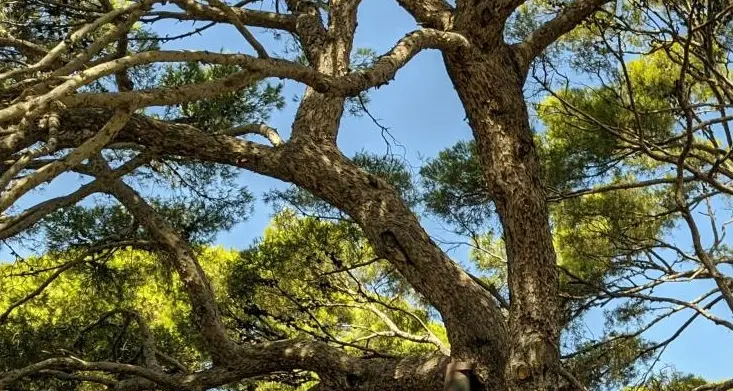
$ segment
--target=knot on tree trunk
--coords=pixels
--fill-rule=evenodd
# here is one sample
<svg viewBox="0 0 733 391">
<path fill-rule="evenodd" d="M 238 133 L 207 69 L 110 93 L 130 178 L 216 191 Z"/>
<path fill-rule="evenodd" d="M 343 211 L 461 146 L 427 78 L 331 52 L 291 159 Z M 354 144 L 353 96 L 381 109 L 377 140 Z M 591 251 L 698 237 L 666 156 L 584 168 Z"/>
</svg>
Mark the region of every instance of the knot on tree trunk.
<svg viewBox="0 0 733 391">
<path fill-rule="evenodd" d="M 527 331 L 523 333 L 517 338 L 515 343 L 511 349 L 510 358 L 507 364 L 505 375 L 509 381 L 510 389 L 520 389 L 525 390 L 529 389 L 538 390 L 542 390 L 551 389 L 553 384 L 558 383 L 557 370 L 554 359 L 557 354 L 557 349 L 552 342 L 548 341 L 538 332 Z"/>
</svg>

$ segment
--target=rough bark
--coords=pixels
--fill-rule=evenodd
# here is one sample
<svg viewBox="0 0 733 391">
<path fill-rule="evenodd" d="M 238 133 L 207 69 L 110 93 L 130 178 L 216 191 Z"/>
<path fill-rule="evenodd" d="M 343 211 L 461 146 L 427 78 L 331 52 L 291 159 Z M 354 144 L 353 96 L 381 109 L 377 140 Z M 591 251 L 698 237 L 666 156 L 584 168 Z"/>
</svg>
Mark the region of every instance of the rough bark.
<svg viewBox="0 0 733 391">
<path fill-rule="evenodd" d="M 307 144 L 301 147 L 301 153 L 292 153 L 287 161 L 287 171 L 294 173 L 294 182 L 349 214 L 363 229 L 379 256 L 390 259 L 416 290 L 426 297 L 440 312 L 448 330 L 452 357 L 461 360 L 468 360 L 482 363 L 482 369 L 486 374 L 486 381 L 493 382 L 501 372 L 506 347 L 504 321 L 490 294 L 478 285 L 433 242 L 421 226 L 413 212 L 407 207 L 393 188 L 377 177 L 365 173 L 339 153 L 335 148 Z"/>
<path fill-rule="evenodd" d="M 556 261 L 549 224 L 548 208 L 540 174 L 540 166 L 529 123 L 527 110 L 522 91 L 525 75 L 510 47 L 496 43 L 493 50 L 464 51 L 454 55 L 449 53 L 444 57 L 451 78 L 463 104 L 476 141 L 490 196 L 495 204 L 503 228 L 508 267 L 508 284 L 510 292 L 509 339 L 510 348 L 505 370 L 506 381 L 510 390 L 555 390 L 559 383 L 559 315 L 557 299 L 558 277 L 555 268 Z"/>
<path fill-rule="evenodd" d="M 213 134 L 193 127 L 134 115 L 106 141 L 131 143 L 151 154 L 232 165 L 298 185 L 350 215 L 360 225 L 378 255 L 390 261 L 419 293 L 440 312 L 448 332 L 452 360 L 472 362 L 481 390 L 504 391 L 557 390 L 560 385 L 558 283 L 546 199 L 522 90 L 529 64 L 545 47 L 589 16 L 604 0 L 579 0 L 518 45 L 508 46 L 501 40 L 505 21 L 520 1 L 508 0 L 495 2 L 457 1 L 455 10 L 442 0 L 397 0 L 425 28 L 408 34 L 367 71 L 349 72 L 358 0 L 329 1 L 329 22 L 324 24 L 320 12 L 310 1 L 286 0 L 289 15 L 228 8 L 222 1 L 211 1 L 212 7 L 190 0 L 172 0 L 184 13 L 162 13 L 161 17 L 210 20 L 234 24 L 260 53 L 260 58 L 239 54 L 167 51 L 134 54 L 88 68 L 43 94 L 0 108 L 1 124 L 16 129 L 0 141 L 0 156 L 3 160 L 47 137 L 42 128 L 15 124 L 28 112 L 41 112 L 53 101 L 64 103 L 57 137 L 58 148 L 75 148 L 89 141 L 112 116 L 111 108 L 122 104 L 137 107 L 179 103 L 239 90 L 264 77 L 290 78 L 307 85 L 287 142 L 271 136 L 272 147 L 236 138 L 236 133 Z M 368 174 L 342 155 L 336 144 L 346 96 L 353 96 L 369 88 L 386 84 L 412 57 L 425 48 L 442 49 L 448 71 L 466 111 L 477 145 L 490 195 L 503 225 L 509 272 L 510 301 L 508 323 L 490 294 L 468 275 L 433 242 L 394 188 L 378 177 Z M 129 390 L 158 388 L 207 389 L 248 377 L 296 369 L 316 371 L 322 379 L 317 390 L 440 390 L 449 358 L 439 354 L 398 360 L 356 358 L 323 343 L 292 341 L 240 346 L 228 338 L 206 276 L 186 243 L 129 187 L 110 174 L 70 195 L 30 209 L 24 214 L 37 219 L 49 212 L 50 206 L 68 205 L 95 191 L 107 191 L 116 196 L 176 258 L 175 266 L 188 293 L 202 336 L 210 344 L 216 367 L 191 374 L 175 375 L 114 363 L 93 363 L 64 359 L 39 363 L 0 378 L 0 387 L 36 370 L 99 370 L 134 375 L 133 379 L 119 383 L 116 388 Z M 138 64 L 185 61 L 240 65 L 244 71 L 216 81 L 170 89 L 108 93 L 73 93 L 81 86 Z M 297 36 L 308 60 L 308 66 L 269 57 L 248 34 L 245 25 L 279 28 Z M 15 220 L 0 226 L 0 237 L 28 226 Z"/>
<path fill-rule="evenodd" d="M 291 140 L 279 147 L 268 147 L 226 135 L 207 134 L 188 125 L 168 123 L 136 115 L 119 133 L 115 141 L 136 143 L 152 149 L 165 156 L 177 156 L 232 165 L 294 183 L 324 199 L 353 217 L 362 227 L 379 255 L 392 261 L 417 290 L 433 303 L 441 313 L 448 329 L 452 355 L 456 359 L 476 362 L 481 379 L 493 389 L 502 389 L 504 364 L 508 350 L 504 320 L 489 293 L 479 286 L 430 239 L 411 210 L 402 201 L 396 191 L 381 179 L 366 173 L 348 160 L 332 144 L 305 138 L 298 141 Z M 71 147 L 83 140 L 84 134 L 80 129 L 94 129 L 96 124 L 102 124 L 112 115 L 110 111 L 101 109 L 67 110 L 61 117 L 62 128 L 59 133 L 59 144 L 63 147 Z M 327 111 L 317 111 L 317 122 L 323 125 Z"/>
</svg>

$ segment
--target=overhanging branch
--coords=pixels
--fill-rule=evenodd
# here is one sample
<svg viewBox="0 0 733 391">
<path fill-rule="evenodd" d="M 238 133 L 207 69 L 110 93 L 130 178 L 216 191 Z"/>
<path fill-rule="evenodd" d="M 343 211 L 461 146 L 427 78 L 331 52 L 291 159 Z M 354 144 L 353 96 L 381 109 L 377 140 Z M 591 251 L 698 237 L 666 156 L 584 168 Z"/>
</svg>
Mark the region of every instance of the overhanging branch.
<svg viewBox="0 0 733 391">
<path fill-rule="evenodd" d="M 189 298 L 196 321 L 202 336 L 207 342 L 209 352 L 217 363 L 229 363 L 235 358 L 237 349 L 236 344 L 228 337 L 209 281 L 199 264 L 193 251 L 190 247 L 175 231 L 136 191 L 118 179 L 112 179 L 107 182 L 105 191 L 116 198 L 147 230 L 153 237 L 166 247 L 173 257 L 173 262 Z M 102 167 L 103 163 L 98 163 L 100 180 L 111 173 L 106 167 Z"/>
<path fill-rule="evenodd" d="M 609 0 L 576 0 L 575 2 L 566 7 L 552 19 L 532 32 L 523 42 L 515 46 L 526 70 L 533 60 L 550 45 L 556 41 L 563 35 L 569 32 L 581 23 L 588 17 L 598 10 L 602 5 L 611 1 Z"/>
<path fill-rule="evenodd" d="M 398 4 L 414 17 L 414 19 L 422 26 L 446 31 L 451 29 L 453 16 L 453 7 L 443 0 L 397 0 Z"/>
<path fill-rule="evenodd" d="M 128 68 L 151 63 L 184 62 L 192 61 L 224 65 L 238 65 L 261 78 L 271 77 L 291 79 L 308 85 L 320 92 L 340 96 L 354 96 L 365 90 L 385 84 L 390 81 L 401 68 L 420 51 L 431 48 L 435 49 L 454 50 L 469 43 L 459 34 L 429 29 L 419 29 L 405 36 L 388 52 L 382 56 L 369 68 L 338 77 L 323 74 L 309 67 L 284 60 L 259 58 L 242 54 L 215 53 L 203 51 L 151 51 L 138 53 L 100 64 L 85 70 L 65 81 L 47 93 L 24 102 L 20 102 L 0 110 L 0 122 L 8 122 L 19 119 L 27 113 L 39 112 L 52 101 L 61 99 L 65 104 L 74 105 L 86 104 L 93 107 L 106 106 L 100 103 L 95 106 L 95 100 L 85 99 L 84 94 L 65 98 L 77 89 L 102 77 L 111 75 Z M 145 105 L 147 91 L 141 92 L 126 92 L 132 101 L 138 95 L 141 104 Z M 99 101 L 99 95 L 92 95 Z M 167 105 L 173 103 L 166 100 Z"/>
</svg>

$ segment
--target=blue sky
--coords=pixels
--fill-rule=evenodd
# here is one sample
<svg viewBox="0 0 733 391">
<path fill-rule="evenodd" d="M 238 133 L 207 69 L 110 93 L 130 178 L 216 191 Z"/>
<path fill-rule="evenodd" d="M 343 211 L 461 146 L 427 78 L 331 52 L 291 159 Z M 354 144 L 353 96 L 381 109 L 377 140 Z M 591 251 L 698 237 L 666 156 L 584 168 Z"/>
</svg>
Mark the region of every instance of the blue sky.
<svg viewBox="0 0 733 391">
<path fill-rule="evenodd" d="M 471 139 L 470 130 L 464 120 L 464 111 L 449 80 L 438 52 L 428 51 L 420 54 L 398 73 L 396 79 L 388 85 L 370 93 L 370 110 L 385 126 L 389 127 L 392 135 L 403 148 L 393 144 L 392 152 L 404 156 L 416 172 L 424 158 L 436 156 L 437 152 L 461 140 Z M 679 370 L 698 374 L 712 380 L 727 379 L 733 375 L 733 333 L 706 321 L 699 320 L 665 351 L 661 361 L 661 366 L 672 364 Z M 364 0 L 360 9 L 355 48 L 366 47 L 382 53 L 390 49 L 397 40 L 416 27 L 410 16 L 399 8 L 394 0 Z M 382 154 L 388 150 L 379 129 L 368 118 L 345 116 L 339 138 L 339 144 L 347 156 L 363 149 Z M 252 52 L 235 29 L 223 27 L 208 30 L 200 35 L 178 42 L 166 43 L 165 48 L 198 49 Z M 252 218 L 230 231 L 220 234 L 216 242 L 226 247 L 244 248 L 260 235 L 271 217 L 272 208 L 258 201 Z M 269 124 L 286 136 L 297 105 L 290 98 L 301 93 L 303 86 L 286 82 L 285 94 L 287 99 L 287 108 L 274 114 Z M 242 173 L 241 180 L 257 197 L 275 187 L 283 188 L 285 184 L 251 173 Z M 678 317 L 646 334 L 651 338 L 665 339 L 684 318 Z M 425 226 L 432 235 L 442 239 L 455 240 L 437 221 L 425 218 Z M 589 335 L 600 336 L 602 323 L 598 312 L 588 316 L 587 325 Z M 177 24 L 160 24 L 158 31 L 173 34 L 191 28 L 191 23 Z M 69 177 L 61 182 L 55 181 L 44 194 L 44 198 L 58 191 L 70 190 Z M 281 46 L 263 31 L 255 31 L 266 47 Z M 464 247 L 449 252 L 457 261 L 465 261 L 468 250 Z M 692 295 L 704 287 L 690 285 L 683 294 Z M 40 194 L 27 197 L 28 202 L 37 201 Z M 2 258 L 7 259 L 7 250 L 3 247 Z M 729 313 L 721 312 L 720 315 L 730 317 Z"/>
<path fill-rule="evenodd" d="M 434 157 L 441 150 L 460 140 L 471 139 L 471 132 L 464 118 L 464 111 L 446 73 L 441 56 L 436 50 L 421 53 L 399 72 L 389 85 L 370 92 L 369 110 L 383 125 L 388 127 L 399 145 L 392 148 L 393 153 L 403 155 L 416 171 L 426 157 Z M 723 380 L 733 376 L 733 355 L 729 347 L 733 346 L 733 333 L 708 321 L 698 320 L 666 349 L 657 368 L 672 365 L 681 371 L 698 374 L 710 380 Z M 364 0 L 359 10 L 359 19 L 354 48 L 371 48 L 378 53 L 386 52 L 404 35 L 416 28 L 414 20 L 391 0 Z M 363 149 L 378 153 L 385 153 L 387 149 L 379 128 L 366 117 L 358 118 L 347 116 L 343 120 L 338 142 L 345 154 L 350 155 Z M 173 44 L 180 48 L 218 50 L 220 45 L 224 50 L 251 52 L 233 27 L 208 31 L 196 39 Z M 254 216 L 245 223 L 230 232 L 221 234 L 217 240 L 224 246 L 241 247 L 260 235 L 268 222 L 272 209 L 265 205 L 258 204 Z M 274 114 L 270 124 L 286 135 L 298 104 L 288 101 L 287 108 Z M 648 338 L 660 340 L 668 337 L 689 315 L 685 312 L 645 334 Z M 285 186 L 281 183 L 247 172 L 241 178 L 257 195 L 275 186 Z M 431 235 L 448 241 L 461 239 L 449 233 L 435 219 L 423 218 L 424 225 Z M 589 314 L 587 322 L 588 336 L 600 336 L 603 323 L 600 312 Z M 676 287 L 678 294 L 691 298 L 709 288 L 707 283 Z M 466 261 L 468 250 L 464 246 L 449 252 L 457 261 Z M 304 89 L 301 85 L 286 83 L 286 97 L 298 94 Z M 267 33 L 257 34 L 266 46 L 271 42 Z M 689 241 L 682 233 L 675 241 Z M 730 317 L 724 308 L 718 315 Z M 170 26 L 177 29 L 181 26 Z"/>
</svg>

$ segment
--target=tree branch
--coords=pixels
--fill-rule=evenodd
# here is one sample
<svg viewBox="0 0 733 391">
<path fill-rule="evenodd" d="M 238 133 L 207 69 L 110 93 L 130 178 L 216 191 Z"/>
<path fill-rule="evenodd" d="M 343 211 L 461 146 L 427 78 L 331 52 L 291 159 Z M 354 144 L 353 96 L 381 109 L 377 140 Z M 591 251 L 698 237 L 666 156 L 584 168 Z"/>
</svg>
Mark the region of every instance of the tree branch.
<svg viewBox="0 0 733 391">
<path fill-rule="evenodd" d="M 172 123 L 135 116 L 115 141 L 130 141 L 145 146 L 154 146 L 162 156 L 179 156 L 184 158 L 236 166 L 298 185 L 350 215 L 362 228 L 375 249 L 376 255 L 388 260 L 440 311 L 447 326 L 452 350 L 469 349 L 478 334 L 500 349 L 506 341 L 504 318 L 488 292 L 474 281 L 439 248 L 427 235 L 412 211 L 404 203 L 397 192 L 383 180 L 368 174 L 348 160 L 332 145 L 315 142 L 307 138 L 292 140 L 278 147 L 268 147 L 221 134 L 208 134 L 189 125 Z M 69 110 L 61 114 L 62 129 L 59 144 L 74 143 L 73 132 L 63 132 L 64 124 L 87 124 L 90 120 L 101 121 L 110 111 L 100 110 Z M 64 120 L 70 116 L 77 118 Z"/>
<path fill-rule="evenodd" d="M 18 369 L 7 372 L 0 376 L 0 389 L 4 389 L 9 385 L 23 378 L 48 369 L 55 369 L 81 371 L 102 371 L 110 373 L 126 374 L 141 377 L 152 381 L 158 384 L 169 386 L 177 384 L 172 377 L 161 372 L 133 365 L 110 362 L 90 362 L 72 357 L 65 357 L 61 358 L 52 358 Z"/>
<path fill-rule="evenodd" d="M 576 0 L 575 2 L 566 7 L 561 11 L 552 19 L 534 31 L 521 43 L 515 46 L 521 60 L 525 69 L 528 69 L 530 63 L 550 45 L 556 41 L 563 35 L 570 31 L 599 9 L 603 5 L 611 0 Z"/>
<path fill-rule="evenodd" d="M 452 28 L 453 20 L 453 7 L 444 0 L 397 0 L 398 4 L 414 17 L 413 18 L 423 27 L 434 28 L 440 30 L 447 31 Z"/>
<path fill-rule="evenodd" d="M 104 185 L 96 179 L 91 182 L 83 185 L 73 192 L 67 195 L 50 199 L 35 205 L 14 216 L 4 216 L 0 220 L 0 240 L 7 239 L 31 227 L 40 220 L 49 214 L 61 208 L 73 205 L 90 195 L 101 191 Z M 150 160 L 150 156 L 146 153 L 142 153 L 113 171 L 112 175 L 116 177 L 121 177 L 133 171 Z"/>
<path fill-rule="evenodd" d="M 264 137 L 275 147 L 283 145 L 283 141 L 276 129 L 264 124 L 246 124 L 244 125 L 236 126 L 219 133 L 221 134 L 235 137 L 247 134 L 256 134 Z"/>
<path fill-rule="evenodd" d="M 211 5 L 220 10 L 229 18 L 230 24 L 231 22 L 245 39 L 254 49 L 260 58 L 269 58 L 269 56 L 262 45 L 240 20 L 234 10 L 225 3 L 220 0 L 208 0 Z"/>
<path fill-rule="evenodd" d="M 236 344 L 227 336 L 210 282 L 198 263 L 192 249 L 175 231 L 136 191 L 118 179 L 108 179 L 105 191 L 116 198 L 148 231 L 153 237 L 166 247 L 173 257 L 173 262 L 182 283 L 189 297 L 197 325 L 208 345 L 208 349 L 217 363 L 225 363 L 230 362 L 235 358 L 237 349 Z M 97 167 L 101 180 L 112 173 L 107 168 L 102 166 L 107 163 L 98 162 Z"/>
<path fill-rule="evenodd" d="M 157 389 L 198 390 L 215 388 L 245 379 L 268 374 L 296 370 L 306 370 L 318 373 L 322 385 L 329 387 L 335 386 L 342 391 L 384 390 L 397 387 L 397 389 L 439 390 L 449 358 L 439 354 L 433 354 L 396 359 L 378 358 L 367 359 L 351 356 L 341 350 L 320 342 L 291 340 L 286 340 L 242 346 L 237 357 L 226 366 L 218 366 L 197 372 L 171 375 L 161 371 L 133 365 L 110 362 L 88 362 L 74 357 L 52 358 L 0 375 L 0 390 L 21 379 L 47 370 L 82 371 L 89 376 L 89 371 L 135 376 L 116 385 L 118 389 Z"/>
<path fill-rule="evenodd" d="M 63 158 L 48 164 L 26 177 L 21 179 L 14 185 L 0 194 L 0 211 L 4 211 L 23 195 L 40 184 L 49 181 L 80 163 L 102 149 L 104 145 L 114 138 L 117 133 L 125 124 L 130 117 L 130 112 L 127 110 L 118 110 L 101 129 L 97 134 L 87 140 Z"/>
<path fill-rule="evenodd" d="M 296 32 L 296 23 L 297 19 L 295 15 L 276 13 L 249 9 L 235 8 L 231 8 L 236 17 L 244 25 L 282 30 L 292 32 Z M 223 12 L 215 8 L 206 6 L 195 1 L 189 0 L 173 0 L 172 2 L 186 12 L 182 13 L 178 13 L 162 11 L 155 13 L 161 18 L 169 18 L 181 20 L 208 20 L 214 22 L 220 22 L 231 23 L 230 18 Z"/>
<path fill-rule="evenodd" d="M 31 58 L 45 55 L 49 52 L 43 46 L 27 41 L 13 37 L 9 35 L 0 35 L 0 46 L 10 46 L 15 48 L 21 53 L 26 56 Z"/>
<path fill-rule="evenodd" d="M 307 84 L 320 92 L 338 96 L 353 96 L 367 89 L 385 84 L 411 59 L 422 50 L 430 48 L 452 50 L 468 44 L 464 37 L 458 34 L 429 29 L 422 29 L 413 32 L 404 37 L 387 53 L 382 56 L 369 68 L 338 77 L 325 75 L 308 67 L 284 60 L 274 59 L 263 59 L 241 54 L 230 54 L 206 52 L 158 51 L 141 52 L 94 66 L 67 80 L 49 92 L 24 102 L 20 102 L 0 110 L 0 123 L 16 120 L 29 113 L 40 112 L 49 102 L 60 99 L 66 104 L 73 105 L 87 104 L 96 107 L 94 100 L 83 98 L 85 96 L 62 98 L 75 90 L 100 78 L 134 66 L 160 62 L 185 62 L 189 61 L 204 62 L 225 65 L 239 65 L 261 78 L 270 77 L 287 78 Z M 125 92 L 123 96 L 139 97 L 144 105 L 145 99 L 144 93 L 134 92 Z M 96 97 L 100 95 L 90 95 Z"/>
<path fill-rule="evenodd" d="M 94 21 L 83 26 L 46 53 L 44 57 L 36 63 L 28 67 L 14 69 L 0 75 L 0 81 L 13 77 L 17 77 L 24 74 L 46 69 L 50 66 L 73 45 L 87 35 L 101 26 L 110 22 L 121 15 L 131 12 L 154 2 L 150 0 L 140 3 L 133 3 L 125 7 L 121 7 L 107 13 L 98 18 Z"/>
<path fill-rule="evenodd" d="M 172 105 L 215 97 L 227 92 L 239 91 L 251 85 L 264 78 L 262 74 L 248 71 L 239 71 L 220 79 L 176 87 L 109 93 L 82 93 L 72 95 L 66 98 L 62 98 L 62 102 L 68 107 L 104 107 L 113 108 L 125 105 L 132 105 L 138 108 L 153 106 L 161 106 Z"/>
</svg>

